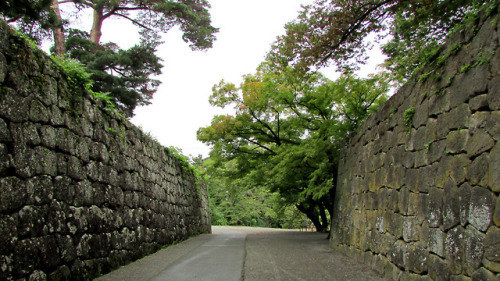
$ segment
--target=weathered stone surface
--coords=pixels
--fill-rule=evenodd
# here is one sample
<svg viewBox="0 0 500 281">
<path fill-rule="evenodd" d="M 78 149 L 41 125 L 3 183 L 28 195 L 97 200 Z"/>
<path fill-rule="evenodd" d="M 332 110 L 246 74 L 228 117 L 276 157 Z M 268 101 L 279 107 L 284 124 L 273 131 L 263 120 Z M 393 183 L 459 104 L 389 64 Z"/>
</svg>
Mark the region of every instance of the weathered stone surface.
<svg viewBox="0 0 500 281">
<path fill-rule="evenodd" d="M 408 269 L 409 271 L 421 274 L 425 272 L 427 272 L 428 258 L 429 254 L 427 250 L 423 247 L 421 245 L 417 244 L 418 245 L 410 245 L 408 249 Z"/>
<path fill-rule="evenodd" d="M 434 280 L 450 280 L 450 273 L 447 267 L 446 261 L 442 259 L 441 258 L 431 254 L 429 257 L 428 265 L 429 271 L 429 276 Z"/>
<path fill-rule="evenodd" d="M 488 185 L 491 190 L 495 192 L 500 192 L 500 173 L 497 171 L 500 171 L 500 143 L 497 143 L 490 153 L 489 158 L 488 180 L 489 184 Z"/>
<path fill-rule="evenodd" d="M 431 188 L 429 194 L 428 217 L 427 221 L 430 227 L 438 227 L 442 224 L 443 216 L 443 190 L 435 188 Z"/>
<path fill-rule="evenodd" d="M 446 151 L 449 153 L 453 154 L 457 154 L 463 152 L 464 152 L 470 136 L 469 135 L 469 131 L 464 129 L 456 131 L 451 131 L 446 138 Z"/>
<path fill-rule="evenodd" d="M 463 240 L 465 250 L 464 255 L 464 259 L 463 270 L 467 275 L 471 275 L 474 271 L 480 267 L 483 259 L 484 250 L 484 246 L 483 242 L 485 237 L 484 233 L 480 232 L 470 225 L 468 225 L 464 233 L 464 242 Z"/>
<path fill-rule="evenodd" d="M 493 219 L 494 224 L 498 227 L 500 227 L 500 196 L 498 196 L 496 200 L 495 210 L 494 214 Z"/>
<path fill-rule="evenodd" d="M 494 195 L 484 188 L 478 187 L 474 187 L 471 191 L 471 201 L 469 211 L 469 216 L 468 221 L 477 229 L 484 232 L 488 229 L 492 221 L 492 217 L 495 206 L 495 199 Z"/>
<path fill-rule="evenodd" d="M 490 271 L 484 268 L 480 268 L 473 273 L 471 277 L 471 281 L 498 281 L 498 280 L 494 274 Z"/>
<path fill-rule="evenodd" d="M 483 262 L 490 271 L 496 272 L 500 272 L 500 228 L 495 227 L 491 227 L 488 231 L 484 240 L 484 258 Z"/>
<path fill-rule="evenodd" d="M 40 52 L 26 49 L 26 44 L 17 45 L 18 39 L 12 35 L 4 23 L 0 23 L 0 76 L 2 86 L 0 102 L 0 280 L 91 280 L 104 272 L 141 257 L 172 243 L 211 230 L 206 189 L 196 186 L 194 175 L 160 145 L 146 137 L 128 121 L 104 110 L 101 103 L 81 88 L 68 85 L 68 76 L 55 66 L 52 60 Z M 129 175 L 120 182 L 119 173 Z M 379 208 L 381 204 L 371 204 L 372 208 Z M 376 168 L 381 169 L 384 165 L 379 163 Z M 378 248 L 380 243 L 372 243 Z M 381 155 L 379 161 L 385 161 Z"/>
<path fill-rule="evenodd" d="M 460 274 L 462 270 L 463 263 L 465 250 L 463 243 L 464 234 L 465 230 L 460 226 L 448 231 L 445 241 L 445 257 L 448 263 L 448 267 L 452 274 Z"/>
<path fill-rule="evenodd" d="M 495 141 L 493 140 L 489 134 L 482 130 L 476 130 L 473 134 L 470 140 L 468 141 L 466 149 L 467 153 L 468 156 L 471 157 L 475 156 L 481 153 L 489 150 L 495 145 Z"/>
<path fill-rule="evenodd" d="M 474 159 L 474 160 L 468 168 L 467 174 L 466 177 L 468 181 L 471 185 L 475 185 L 486 186 L 488 185 L 488 176 L 489 162 L 489 158 L 488 154 L 483 154 L 478 157 Z"/>
<path fill-rule="evenodd" d="M 450 229 L 456 226 L 460 223 L 460 199 L 459 192 L 457 186 L 452 182 L 454 181 L 448 180 L 444 188 L 444 192 L 445 196 L 443 196 L 443 226 L 444 230 Z"/>
</svg>

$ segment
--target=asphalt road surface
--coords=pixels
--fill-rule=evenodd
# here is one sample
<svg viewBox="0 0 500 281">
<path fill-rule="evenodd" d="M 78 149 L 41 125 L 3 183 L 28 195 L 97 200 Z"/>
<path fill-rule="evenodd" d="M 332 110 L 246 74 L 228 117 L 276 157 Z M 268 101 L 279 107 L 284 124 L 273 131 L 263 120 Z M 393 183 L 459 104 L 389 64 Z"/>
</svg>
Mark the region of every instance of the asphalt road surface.
<svg viewBox="0 0 500 281">
<path fill-rule="evenodd" d="M 366 267 L 336 252 L 329 247 L 325 234 L 273 229 L 241 227 L 212 227 L 212 234 L 201 235 L 165 249 L 96 279 L 100 281 L 138 281 L 142 280 L 157 281 L 182 281 L 186 280 L 223 281 L 235 281 L 246 280 L 250 281 L 273 280 L 311 280 L 348 281 L 385 280 Z"/>
</svg>

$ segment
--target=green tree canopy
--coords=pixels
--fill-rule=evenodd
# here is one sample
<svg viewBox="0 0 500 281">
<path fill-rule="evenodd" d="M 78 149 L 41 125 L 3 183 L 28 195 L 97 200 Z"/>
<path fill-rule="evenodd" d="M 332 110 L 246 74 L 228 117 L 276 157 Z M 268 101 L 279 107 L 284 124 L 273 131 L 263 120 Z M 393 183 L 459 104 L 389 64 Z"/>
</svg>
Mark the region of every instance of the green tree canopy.
<svg viewBox="0 0 500 281">
<path fill-rule="evenodd" d="M 211 125 L 198 131 L 198 139 L 213 146 L 210 158 L 233 162 L 234 178 L 243 179 L 242 183 L 253 186 L 264 186 L 272 192 L 277 192 L 288 205 L 295 206 L 311 220 L 318 231 L 326 230 L 329 223 L 328 214 L 332 209 L 337 160 L 340 143 L 373 110 L 383 101 L 389 85 L 384 76 L 362 79 L 349 75 L 344 75 L 336 81 L 330 81 L 319 75 L 303 76 L 289 68 L 282 72 L 272 72 L 265 63 L 255 75 L 247 75 L 240 87 L 223 81 L 214 87 L 210 101 L 213 106 L 235 106 L 236 115 L 222 115 L 214 117 Z"/>
</svg>

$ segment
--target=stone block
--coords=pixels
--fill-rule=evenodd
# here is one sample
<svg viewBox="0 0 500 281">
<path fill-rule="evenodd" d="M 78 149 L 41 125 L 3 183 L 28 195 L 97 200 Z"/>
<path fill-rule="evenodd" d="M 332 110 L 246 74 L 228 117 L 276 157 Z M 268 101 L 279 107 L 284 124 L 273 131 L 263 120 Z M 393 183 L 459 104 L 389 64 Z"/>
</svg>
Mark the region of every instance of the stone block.
<svg viewBox="0 0 500 281">
<path fill-rule="evenodd" d="M 491 224 L 494 210 L 495 206 L 495 197 L 490 191 L 485 188 L 479 187 L 474 187 L 471 191 L 471 195 L 468 221 L 477 229 L 481 231 L 485 232 Z"/>
<path fill-rule="evenodd" d="M 421 245 L 419 243 L 415 244 L 410 244 L 408 247 L 408 260 L 407 267 L 410 272 L 414 272 L 420 274 L 421 274 L 428 271 L 427 264 L 428 266 L 428 260 L 429 254 L 427 250 Z"/>
<path fill-rule="evenodd" d="M 392 234 L 393 236 L 397 238 L 401 238 L 402 236 L 403 222 L 403 216 L 400 215 L 395 213 L 387 212 L 384 215 L 384 221 L 385 229 L 386 227 L 388 233 Z"/>
<path fill-rule="evenodd" d="M 444 112 L 448 112 L 450 109 L 450 95 L 432 95 L 429 99 L 429 116 L 437 116 L 443 113 Z"/>
<path fill-rule="evenodd" d="M 500 111 L 491 112 L 490 118 L 487 121 L 484 127 L 488 133 L 494 140 L 498 141 L 500 138 Z"/>
<path fill-rule="evenodd" d="M 475 229 L 472 225 L 468 225 L 464 233 L 464 240 L 462 241 L 465 250 L 464 253 L 463 271 L 468 275 L 472 275 L 474 271 L 480 267 L 482 263 L 484 252 L 484 244 L 485 234 Z"/>
<path fill-rule="evenodd" d="M 438 228 L 429 228 L 425 231 L 422 232 L 425 233 L 427 237 L 423 237 L 427 242 L 427 247 L 429 251 L 441 257 L 445 256 L 444 248 L 445 250 L 445 243 L 446 233 L 441 230 Z"/>
<path fill-rule="evenodd" d="M 29 120 L 38 123 L 47 123 L 50 119 L 50 109 L 45 106 L 42 102 L 37 99 L 33 99 L 30 104 L 29 111 Z"/>
<path fill-rule="evenodd" d="M 446 138 L 446 152 L 452 154 L 456 154 L 464 152 L 469 139 L 469 130 L 465 129 L 455 131 L 451 131 Z"/>
<path fill-rule="evenodd" d="M 445 240 L 445 259 L 447 260 L 449 269 L 452 274 L 461 274 L 463 265 L 464 259 L 465 248 L 462 242 L 463 242 L 464 235 L 465 229 L 460 226 L 458 226 L 448 231 Z"/>
<path fill-rule="evenodd" d="M 496 227 L 490 227 L 486 234 L 484 241 L 484 257 L 483 264 L 490 270 L 499 274 L 500 270 L 500 228 Z"/>
<path fill-rule="evenodd" d="M 72 156 L 68 157 L 67 158 L 67 170 L 68 176 L 72 177 L 74 179 L 79 180 L 83 180 L 87 177 L 86 175 L 86 171 L 81 160 L 76 157 Z"/>
<path fill-rule="evenodd" d="M 399 191 L 399 195 L 398 204 L 399 213 L 403 215 L 408 215 L 408 211 L 409 197 L 410 192 L 409 192 L 408 188 L 404 187 Z"/>
<path fill-rule="evenodd" d="M 54 149 L 56 145 L 57 131 L 54 127 L 50 126 L 43 126 L 40 128 L 40 132 L 41 142 L 45 147 L 52 149 Z"/>
<path fill-rule="evenodd" d="M 466 178 L 466 173 L 469 166 L 471 162 L 466 155 L 462 154 L 458 155 L 455 155 L 450 158 L 448 164 L 448 172 L 451 177 L 455 182 L 456 184 L 460 184 L 464 182 Z"/>
<path fill-rule="evenodd" d="M 428 214 L 427 221 L 430 227 L 436 228 L 442 225 L 443 215 L 443 190 L 435 188 L 431 188 L 429 192 Z"/>
<path fill-rule="evenodd" d="M 94 204 L 94 190 L 90 181 L 86 180 L 83 181 L 79 181 L 75 186 L 74 205 L 75 206 L 90 206 Z"/>
<path fill-rule="evenodd" d="M 489 158 L 488 153 L 484 153 L 479 156 L 473 160 L 467 172 L 466 177 L 468 182 L 472 185 L 488 186 L 488 180 Z"/>
<path fill-rule="evenodd" d="M 460 222 L 463 227 L 464 226 L 468 223 L 471 195 L 471 186 L 467 183 L 463 183 L 458 190 L 459 196 L 459 202 Z"/>
<path fill-rule="evenodd" d="M 450 178 L 446 183 L 444 188 L 444 192 L 445 196 L 443 196 L 443 229 L 446 230 L 450 229 L 456 226 L 460 223 L 460 202 L 458 188 Z"/>
<path fill-rule="evenodd" d="M 414 139 L 414 150 L 418 151 L 426 149 L 425 148 L 425 147 L 429 140 L 428 141 L 426 137 L 427 135 L 427 127 L 421 127 L 416 130 L 415 134 L 412 134 L 412 138 Z"/>
<path fill-rule="evenodd" d="M 44 175 L 57 176 L 57 157 L 55 151 L 40 146 L 35 148 L 35 158 L 38 160 L 35 164 L 35 173 L 38 175 Z"/>
<path fill-rule="evenodd" d="M 499 227 L 500 227 L 500 196 L 497 196 L 496 202 L 495 209 L 493 217 L 493 221 L 496 226 Z"/>
<path fill-rule="evenodd" d="M 53 198 L 53 183 L 51 177 L 41 176 L 31 178 L 26 181 L 26 187 L 25 191 L 27 194 L 27 205 L 42 205 L 50 203 Z"/>
<path fill-rule="evenodd" d="M 490 152 L 489 159 L 488 180 L 489 183 L 488 186 L 492 191 L 499 193 L 500 191 L 500 143 L 499 141 Z"/>
<path fill-rule="evenodd" d="M 403 222 L 403 240 L 406 242 L 418 241 L 419 239 L 419 234 L 421 230 L 421 226 L 418 222 L 416 218 L 417 217 L 409 216 L 405 216 Z"/>
<path fill-rule="evenodd" d="M 442 157 L 445 152 L 446 146 L 446 140 L 441 140 L 433 142 L 432 142 L 429 147 L 428 154 L 428 158 L 429 164 L 431 164 L 439 161 Z"/>
<path fill-rule="evenodd" d="M 387 258 L 394 264 L 400 268 L 406 268 L 407 263 L 408 259 L 408 248 L 407 250 L 408 245 L 401 240 L 397 240 L 392 246 L 390 250 L 389 251 Z"/>
<path fill-rule="evenodd" d="M 480 129 L 478 129 L 473 132 L 473 134 L 471 138 L 468 142 L 466 148 L 467 154 L 470 158 L 478 155 L 479 154 L 489 150 L 495 145 L 495 142 L 488 133 Z"/>
<path fill-rule="evenodd" d="M 0 179 L 0 194 L 3 196 L 0 196 L 0 212 L 5 213 L 14 211 L 19 209 L 26 204 L 28 198 L 24 181 L 16 177 L 5 177 Z"/>
<path fill-rule="evenodd" d="M 499 78 L 498 75 L 489 81 L 488 89 L 489 89 L 488 97 L 487 97 L 489 108 L 492 110 L 500 110 L 500 76 Z"/>
<path fill-rule="evenodd" d="M 451 99 L 451 107 L 460 106 L 465 102 L 466 104 L 472 98 L 478 95 L 483 94 L 487 91 L 488 85 L 488 71 L 486 65 L 475 66 L 473 69 L 457 75 L 456 79 L 453 80 L 450 90 L 453 94 L 453 99 Z"/>
<path fill-rule="evenodd" d="M 491 119 L 491 112 L 487 111 L 479 111 L 471 115 L 469 126 L 469 130 L 473 132 L 478 129 L 482 129 L 487 127 L 489 119 L 490 121 Z"/>
<path fill-rule="evenodd" d="M 439 257 L 435 255 L 430 254 L 429 256 L 428 267 L 429 275 L 432 280 L 438 280 L 442 281 L 446 280 L 450 280 L 450 275 L 451 275 L 447 267 L 446 261 Z"/>
<path fill-rule="evenodd" d="M 6 122 L 2 119 L 0 117 L 0 142 L 11 142 L 12 140 L 11 134 Z"/>
<path fill-rule="evenodd" d="M 483 267 L 480 268 L 473 273 L 471 277 L 471 281 L 498 281 L 498 280 L 494 274 L 490 271 L 486 269 Z"/>
<path fill-rule="evenodd" d="M 479 95 L 469 100 L 469 106 L 472 111 L 484 110 L 488 110 L 489 109 L 488 100 L 488 95 L 486 94 L 481 94 L 483 95 Z"/>
<path fill-rule="evenodd" d="M 10 88 L 2 87 L 2 98 L 0 101 L 0 116 L 5 118 L 13 122 L 19 123 L 27 121 L 28 119 L 29 106 L 31 99 L 20 96 L 17 92 Z"/>
</svg>

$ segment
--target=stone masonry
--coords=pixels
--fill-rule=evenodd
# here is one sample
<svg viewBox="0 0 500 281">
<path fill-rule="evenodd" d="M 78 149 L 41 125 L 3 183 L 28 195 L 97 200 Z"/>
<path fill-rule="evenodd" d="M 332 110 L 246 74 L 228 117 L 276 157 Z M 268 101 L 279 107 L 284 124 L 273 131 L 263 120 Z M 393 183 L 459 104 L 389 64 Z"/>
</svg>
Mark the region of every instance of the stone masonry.
<svg viewBox="0 0 500 281">
<path fill-rule="evenodd" d="M 0 27 L 0 280 L 89 280 L 119 266 L 154 252 L 163 247 L 197 234 L 210 232 L 210 219 L 206 189 L 197 186 L 195 176 L 166 149 L 150 138 L 129 122 L 112 111 L 105 110 L 102 102 L 81 88 L 68 83 L 68 76 L 45 53 L 32 48 L 9 27 L 1 22 Z"/>
<path fill-rule="evenodd" d="M 424 68 L 415 78 L 400 89 L 381 109 L 368 119 L 346 145 L 341 157 L 336 194 L 335 212 L 332 221 L 331 245 L 348 255 L 364 262 L 391 280 L 500 280 L 500 22 L 498 8 L 484 10 L 479 18 L 453 37 L 434 58 L 434 63 Z"/>
</svg>

